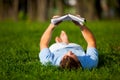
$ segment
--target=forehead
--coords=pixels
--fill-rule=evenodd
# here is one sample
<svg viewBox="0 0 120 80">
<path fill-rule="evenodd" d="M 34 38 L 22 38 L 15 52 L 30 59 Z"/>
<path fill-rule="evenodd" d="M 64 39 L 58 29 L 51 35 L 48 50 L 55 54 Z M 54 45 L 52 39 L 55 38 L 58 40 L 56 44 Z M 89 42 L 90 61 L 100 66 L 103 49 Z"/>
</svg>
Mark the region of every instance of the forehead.
<svg viewBox="0 0 120 80">
<path fill-rule="evenodd" d="M 75 54 L 71 55 L 65 54 L 63 57 L 63 59 L 69 57 L 73 58 L 74 60 L 78 62 L 79 61 L 76 55 Z"/>
</svg>

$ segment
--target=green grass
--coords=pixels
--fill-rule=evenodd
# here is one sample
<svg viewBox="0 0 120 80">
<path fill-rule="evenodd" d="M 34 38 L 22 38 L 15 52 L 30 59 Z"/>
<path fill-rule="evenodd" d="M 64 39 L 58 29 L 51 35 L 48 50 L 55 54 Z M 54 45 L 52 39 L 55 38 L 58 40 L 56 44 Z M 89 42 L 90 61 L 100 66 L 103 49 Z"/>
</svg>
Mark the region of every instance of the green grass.
<svg viewBox="0 0 120 80">
<path fill-rule="evenodd" d="M 80 70 L 82 69 L 67 71 L 69 70 L 61 70 L 56 67 L 50 66 L 44 66 L 39 62 L 39 58 L 38 55 L 40 50 L 39 49 L 39 41 L 42 34 L 49 24 L 49 22 L 44 23 L 32 22 L 33 23 L 27 22 L 17 22 L 8 21 L 4 22 L 0 22 L 0 80 L 119 80 L 120 78 L 120 29 L 120 21 L 91 21 L 86 23 L 86 24 L 91 30 L 94 34 L 96 38 L 97 42 L 97 46 L 99 53 L 99 64 L 97 68 L 89 71 L 90 70 Z M 86 48 L 86 43 L 84 40 L 78 27 L 76 27 L 73 23 L 69 22 L 63 22 L 54 30 L 52 39 L 50 44 L 52 44 L 54 41 L 55 36 L 59 35 L 61 30 L 65 30 L 67 33 L 71 42 L 75 42 L 82 45 L 85 50 Z"/>
</svg>

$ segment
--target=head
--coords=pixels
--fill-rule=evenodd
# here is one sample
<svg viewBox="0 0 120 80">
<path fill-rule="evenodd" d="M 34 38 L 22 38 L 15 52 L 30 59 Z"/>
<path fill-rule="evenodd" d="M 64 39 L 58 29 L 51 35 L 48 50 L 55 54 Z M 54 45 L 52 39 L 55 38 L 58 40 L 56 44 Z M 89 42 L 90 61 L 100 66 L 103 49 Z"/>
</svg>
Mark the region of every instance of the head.
<svg viewBox="0 0 120 80">
<path fill-rule="evenodd" d="M 73 51 L 70 51 L 66 53 L 60 63 L 60 67 L 62 68 L 69 69 L 76 69 L 81 67 L 81 65 L 77 57 L 74 53 L 71 52 Z"/>
</svg>

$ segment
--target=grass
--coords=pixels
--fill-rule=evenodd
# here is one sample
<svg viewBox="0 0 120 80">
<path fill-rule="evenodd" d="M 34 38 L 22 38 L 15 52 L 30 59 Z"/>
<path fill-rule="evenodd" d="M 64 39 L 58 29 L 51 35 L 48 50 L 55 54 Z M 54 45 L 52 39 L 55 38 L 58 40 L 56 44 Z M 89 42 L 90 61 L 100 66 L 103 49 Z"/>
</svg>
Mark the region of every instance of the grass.
<svg viewBox="0 0 120 80">
<path fill-rule="evenodd" d="M 97 46 L 99 53 L 99 64 L 97 68 L 89 71 L 90 70 L 80 70 L 82 69 L 67 71 L 69 70 L 61 70 L 56 67 L 48 65 L 49 66 L 43 66 L 39 61 L 39 56 L 38 58 L 39 50 L 39 40 L 42 34 L 49 24 L 49 22 L 42 23 L 36 22 L 31 22 L 33 23 L 27 22 L 14 22 L 10 21 L 0 22 L 0 80 L 119 80 L 120 78 L 120 29 L 120 21 L 118 20 L 116 21 L 91 21 L 86 23 L 86 24 L 91 30 L 94 34 L 96 38 L 97 42 Z M 73 23 L 69 22 L 63 22 L 54 30 L 52 39 L 50 43 L 51 45 L 54 41 L 55 36 L 59 35 L 61 30 L 65 30 L 68 34 L 69 38 L 71 42 L 75 42 L 82 45 L 85 50 L 86 48 L 86 44 L 80 32 L 79 28 L 74 25 Z"/>
</svg>

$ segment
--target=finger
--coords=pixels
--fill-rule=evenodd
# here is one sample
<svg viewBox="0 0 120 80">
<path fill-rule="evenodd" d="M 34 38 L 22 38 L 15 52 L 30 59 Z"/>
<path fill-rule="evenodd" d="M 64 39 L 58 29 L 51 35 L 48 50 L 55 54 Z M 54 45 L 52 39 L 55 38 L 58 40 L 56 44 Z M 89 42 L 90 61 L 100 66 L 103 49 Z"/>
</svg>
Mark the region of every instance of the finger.
<svg viewBox="0 0 120 80">
<path fill-rule="evenodd" d="M 78 17 L 82 17 L 80 15 L 76 15 Z"/>
<path fill-rule="evenodd" d="M 61 16 L 55 15 L 57 16 L 53 16 L 52 18 L 57 18 Z"/>
</svg>

